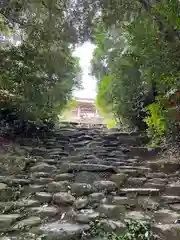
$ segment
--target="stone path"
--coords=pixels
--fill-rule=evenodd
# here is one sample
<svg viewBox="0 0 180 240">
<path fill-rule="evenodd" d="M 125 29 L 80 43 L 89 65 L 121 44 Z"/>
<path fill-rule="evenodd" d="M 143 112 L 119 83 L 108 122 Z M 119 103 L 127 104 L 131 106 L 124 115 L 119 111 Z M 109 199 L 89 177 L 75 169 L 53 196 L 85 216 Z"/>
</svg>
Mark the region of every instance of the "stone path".
<svg viewBox="0 0 180 240">
<path fill-rule="evenodd" d="M 64 126 L 59 131 L 32 146 L 30 140 L 24 139 L 21 143 L 22 147 L 30 154 L 31 158 L 27 169 L 21 173 L 13 176 L 0 176 L 0 231 L 2 236 L 1 240 L 28 239 L 33 239 L 34 235 L 45 236 L 47 240 L 53 240 L 57 239 L 66 240 L 79 240 L 83 232 L 89 228 L 89 223 L 93 220 L 101 218 L 105 229 L 121 232 L 124 227 L 124 219 L 150 220 L 154 220 L 154 232 L 159 235 L 161 240 L 180 240 L 180 234 L 180 189 L 179 172 L 180 166 L 177 164 L 166 164 L 160 167 L 154 159 L 156 151 L 138 147 L 139 143 L 143 139 L 135 134 L 128 134 L 117 132 L 108 132 L 99 128 L 91 128 L 72 126 Z"/>
</svg>

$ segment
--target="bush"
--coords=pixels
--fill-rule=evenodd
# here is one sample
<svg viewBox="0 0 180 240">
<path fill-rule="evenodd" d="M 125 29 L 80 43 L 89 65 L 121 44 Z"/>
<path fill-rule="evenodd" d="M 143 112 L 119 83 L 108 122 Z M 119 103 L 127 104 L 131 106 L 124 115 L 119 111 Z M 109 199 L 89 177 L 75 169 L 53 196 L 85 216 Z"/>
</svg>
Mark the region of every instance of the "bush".
<svg viewBox="0 0 180 240">
<path fill-rule="evenodd" d="M 156 145 L 162 142 L 163 139 L 168 140 L 177 140 L 180 126 L 180 122 L 178 117 L 177 116 L 177 109 L 176 107 L 172 107 L 168 108 L 164 103 L 164 99 L 160 97 L 158 97 L 156 102 L 153 103 L 147 106 L 145 109 L 148 115 L 144 120 L 147 125 L 147 134 L 150 139 L 151 139 L 152 143 L 152 145 Z"/>
<path fill-rule="evenodd" d="M 152 141 L 154 144 L 158 144 L 162 139 L 166 132 L 167 127 L 167 123 L 165 118 L 163 109 L 159 102 L 155 102 L 147 106 L 145 109 L 147 111 L 148 115 L 144 120 L 148 127 L 147 130 L 147 134 L 150 139 L 152 139 Z"/>
<path fill-rule="evenodd" d="M 126 225 L 126 229 L 124 234 L 120 235 L 119 235 L 115 233 L 114 232 L 110 233 L 105 232 L 103 227 L 101 221 L 97 220 L 96 221 L 91 223 L 91 227 L 89 231 L 89 236 L 92 237 L 101 237 L 102 239 L 111 240 L 153 240 L 154 238 L 151 227 L 151 223 L 149 222 L 140 221 L 132 220 L 127 220 L 125 221 Z"/>
</svg>

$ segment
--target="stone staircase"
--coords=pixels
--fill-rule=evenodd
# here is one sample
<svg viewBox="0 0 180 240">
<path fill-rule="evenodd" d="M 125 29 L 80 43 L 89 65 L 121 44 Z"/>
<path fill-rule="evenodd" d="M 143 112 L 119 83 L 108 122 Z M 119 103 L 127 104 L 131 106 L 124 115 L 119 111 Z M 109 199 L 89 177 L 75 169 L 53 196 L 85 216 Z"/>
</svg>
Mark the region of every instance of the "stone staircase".
<svg viewBox="0 0 180 240">
<path fill-rule="evenodd" d="M 26 150 L 29 156 L 26 168 L 22 172 L 12 176 L 0 176 L 0 231 L 2 236 L 1 240 L 28 239 L 38 239 L 37 235 L 46 237 L 41 239 L 54 240 L 80 240 L 83 232 L 89 228 L 89 223 L 96 219 L 100 219 L 105 230 L 117 232 L 122 232 L 124 228 L 124 219 L 149 220 L 153 220 L 153 229 L 156 235 L 162 240 L 180 240 L 180 183 L 179 179 L 180 173 L 180 164 L 169 164 L 159 165 L 156 160 L 158 149 L 150 149 L 138 147 L 143 138 L 135 134 L 127 134 L 116 131 L 110 132 L 99 127 L 87 128 L 74 125 L 67 125 L 49 136 L 37 141 L 28 139 L 24 139 L 19 142 L 22 148 Z"/>
</svg>

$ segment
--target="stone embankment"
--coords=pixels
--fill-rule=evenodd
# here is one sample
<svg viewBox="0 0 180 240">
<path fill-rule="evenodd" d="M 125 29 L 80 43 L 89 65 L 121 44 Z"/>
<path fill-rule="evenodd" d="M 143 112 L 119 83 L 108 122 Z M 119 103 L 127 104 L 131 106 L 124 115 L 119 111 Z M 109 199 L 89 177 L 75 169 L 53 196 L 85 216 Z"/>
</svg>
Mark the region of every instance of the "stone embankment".
<svg viewBox="0 0 180 240">
<path fill-rule="evenodd" d="M 22 149 L 26 150 L 28 158 L 28 163 L 23 171 L 10 176 L 0 176 L 0 227 L 1 235 L 3 240 L 26 239 L 36 239 L 41 236 L 39 239 L 56 240 L 80 240 L 83 232 L 89 228 L 89 222 L 100 218 L 105 229 L 111 231 L 122 232 L 124 228 L 124 219 L 153 220 L 153 228 L 155 233 L 163 240 L 180 240 L 180 183 L 179 179 L 180 173 L 178 164 L 169 164 L 159 165 L 156 160 L 157 150 L 138 147 L 142 138 L 134 134 L 128 134 L 117 132 L 112 132 L 99 128 L 91 128 L 72 126 L 63 126 L 59 131 L 54 133 L 50 136 L 32 143 L 29 139 L 24 139 L 19 142 Z"/>
</svg>

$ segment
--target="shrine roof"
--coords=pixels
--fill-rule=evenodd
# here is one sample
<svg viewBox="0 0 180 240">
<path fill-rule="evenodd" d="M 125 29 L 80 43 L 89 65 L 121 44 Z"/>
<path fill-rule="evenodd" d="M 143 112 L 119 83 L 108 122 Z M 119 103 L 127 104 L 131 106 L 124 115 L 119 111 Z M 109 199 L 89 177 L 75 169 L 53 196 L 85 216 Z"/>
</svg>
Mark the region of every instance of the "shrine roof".
<svg viewBox="0 0 180 240">
<path fill-rule="evenodd" d="M 76 101 L 82 103 L 94 103 L 95 101 L 95 99 L 91 98 L 76 98 Z"/>
</svg>

